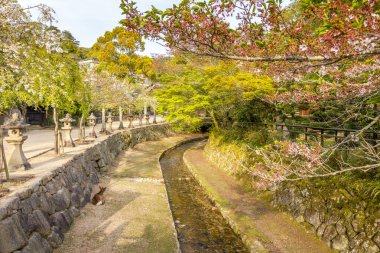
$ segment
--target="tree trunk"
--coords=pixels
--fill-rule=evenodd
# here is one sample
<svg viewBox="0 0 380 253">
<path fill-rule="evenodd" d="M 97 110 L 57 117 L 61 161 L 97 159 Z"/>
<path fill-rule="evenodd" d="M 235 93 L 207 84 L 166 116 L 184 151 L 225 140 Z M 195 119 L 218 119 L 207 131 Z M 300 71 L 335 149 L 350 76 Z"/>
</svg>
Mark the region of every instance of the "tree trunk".
<svg viewBox="0 0 380 253">
<path fill-rule="evenodd" d="M 123 122 L 123 110 L 121 106 L 119 106 L 119 119 L 120 123 L 119 124 L 119 128 L 118 128 L 119 130 L 124 129 Z"/>
<path fill-rule="evenodd" d="M 25 123 L 27 123 L 27 117 L 26 119 L 27 111 L 27 105 L 24 103 L 22 103 L 20 108 L 21 110 L 22 117 Z"/>
<path fill-rule="evenodd" d="M 218 131 L 219 130 L 219 126 L 217 121 L 216 120 L 215 115 L 213 110 L 211 110 L 210 113 L 210 115 L 212 119 L 214 126 L 214 128 Z"/>
<path fill-rule="evenodd" d="M 55 136 L 54 144 L 54 148 L 55 154 L 59 154 L 59 146 L 58 134 L 59 126 L 58 115 L 57 108 L 55 107 L 53 107 L 53 117 L 55 126 L 54 131 L 54 138 Z"/>
<path fill-rule="evenodd" d="M 101 131 L 101 133 L 105 133 L 106 131 L 106 112 L 104 106 L 102 109 L 102 125 L 100 133 Z"/>
<path fill-rule="evenodd" d="M 154 116 L 153 120 L 153 124 L 157 124 L 156 113 L 155 107 L 153 110 Z"/>
<path fill-rule="evenodd" d="M 85 134 L 83 124 L 84 119 L 84 115 L 82 114 L 80 119 L 79 126 L 79 139 L 82 144 L 84 142 Z"/>
<path fill-rule="evenodd" d="M 147 103 L 144 103 L 144 115 L 147 115 L 148 111 L 147 113 L 147 106 L 148 108 Z"/>
</svg>

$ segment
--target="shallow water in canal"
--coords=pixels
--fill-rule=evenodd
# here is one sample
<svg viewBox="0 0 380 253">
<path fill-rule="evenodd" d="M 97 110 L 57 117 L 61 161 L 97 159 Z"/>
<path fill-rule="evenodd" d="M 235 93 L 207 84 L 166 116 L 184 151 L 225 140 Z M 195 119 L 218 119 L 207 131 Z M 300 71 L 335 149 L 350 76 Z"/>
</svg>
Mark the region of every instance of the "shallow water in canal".
<svg viewBox="0 0 380 253">
<path fill-rule="evenodd" d="M 232 229 L 198 183 L 186 166 L 183 161 L 183 155 L 186 150 L 201 144 L 197 141 L 182 145 L 166 153 L 160 161 L 164 177 L 173 216 L 175 223 L 181 250 L 182 253 L 205 252 L 249 252 L 244 245 L 241 239 Z"/>
</svg>

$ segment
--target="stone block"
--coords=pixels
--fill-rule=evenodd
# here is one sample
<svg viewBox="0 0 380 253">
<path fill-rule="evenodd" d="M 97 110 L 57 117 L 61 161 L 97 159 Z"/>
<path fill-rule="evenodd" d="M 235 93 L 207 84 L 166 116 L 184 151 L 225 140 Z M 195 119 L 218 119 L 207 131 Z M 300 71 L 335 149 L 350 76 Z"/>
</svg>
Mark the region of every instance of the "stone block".
<svg viewBox="0 0 380 253">
<path fill-rule="evenodd" d="M 40 196 L 41 206 L 41 210 L 49 214 L 51 214 L 55 213 L 55 205 L 53 201 L 53 198 L 50 193 L 46 192 L 47 193 L 41 193 Z"/>
<path fill-rule="evenodd" d="M 78 217 L 80 214 L 80 210 L 75 207 L 72 207 L 68 210 L 70 210 L 72 217 Z"/>
<path fill-rule="evenodd" d="M 338 236 L 332 240 L 332 248 L 337 249 L 335 250 L 342 251 L 347 250 L 349 246 L 349 242 L 348 238 L 344 235 L 340 235 Z"/>
<path fill-rule="evenodd" d="M 61 211 L 66 209 L 70 206 L 71 198 L 70 192 L 65 188 L 64 188 L 60 190 L 55 194 L 53 196 L 53 201 L 55 205 L 56 209 L 56 211 Z"/>
<path fill-rule="evenodd" d="M 71 196 L 71 204 L 72 206 L 77 208 L 81 207 L 81 199 L 79 195 L 75 193 L 72 193 Z"/>
<path fill-rule="evenodd" d="M 373 240 L 380 249 L 380 232 L 378 232 L 373 238 Z"/>
<path fill-rule="evenodd" d="M 90 175 L 90 180 L 92 184 L 99 184 L 99 180 L 98 176 L 96 172 L 91 172 Z"/>
<path fill-rule="evenodd" d="M 367 240 L 363 242 L 362 246 L 364 249 L 366 253 L 378 253 L 379 251 L 379 247 L 372 241 L 367 239 Z"/>
<path fill-rule="evenodd" d="M 23 229 L 26 235 L 30 235 L 34 230 L 36 226 L 36 224 L 33 215 L 29 214 L 26 214 L 22 212 L 18 212 L 14 215 L 17 215 L 20 222 L 21 226 Z"/>
<path fill-rule="evenodd" d="M 26 199 L 30 197 L 33 191 L 32 189 L 27 187 L 22 187 L 24 188 L 20 188 L 13 192 L 13 195 L 17 196 L 22 200 Z"/>
<path fill-rule="evenodd" d="M 7 210 L 7 214 L 6 216 L 9 216 L 15 213 L 19 208 L 20 203 L 20 199 L 18 197 L 14 196 L 12 197 L 6 197 L 6 198 L 1 200 L 0 203 L 0 209 L 3 209 L 3 213 L 5 208 Z M 5 216 L 3 217 L 4 219 L 5 217 Z"/>
<path fill-rule="evenodd" d="M 51 232 L 50 221 L 49 223 L 48 216 L 45 214 L 40 210 L 35 210 L 33 213 L 34 220 L 35 224 L 35 230 L 39 233 L 44 236 L 48 236 Z"/>
<path fill-rule="evenodd" d="M 28 214 L 32 212 L 33 210 L 32 203 L 31 205 L 31 200 L 30 198 L 28 199 L 22 200 L 20 203 L 20 209 L 21 209 L 23 213 Z"/>
<path fill-rule="evenodd" d="M 364 232 L 360 233 L 354 237 L 354 238 L 349 241 L 349 247 L 353 249 L 359 247 L 357 246 L 361 246 L 362 243 L 366 240 L 366 236 Z"/>
<path fill-rule="evenodd" d="M 73 222 L 74 221 L 74 217 L 73 217 L 71 212 L 68 208 L 67 210 L 63 211 L 63 213 L 65 217 L 65 218 L 69 225 L 71 225 Z"/>
<path fill-rule="evenodd" d="M 328 225 L 325 230 L 322 236 L 322 240 L 329 244 L 331 240 L 335 238 L 338 234 L 334 225 Z"/>
<path fill-rule="evenodd" d="M 83 190 L 80 184 L 76 183 L 73 187 L 73 192 L 77 194 L 79 196 L 83 196 L 84 194 Z"/>
<path fill-rule="evenodd" d="M 52 248 L 58 248 L 63 242 L 63 237 L 62 237 L 57 233 L 53 231 L 48 237 L 47 239 Z"/>
<path fill-rule="evenodd" d="M 84 193 L 84 195 L 82 199 L 81 200 L 81 207 L 83 207 L 88 203 L 91 201 L 91 194 L 92 192 L 88 190 L 87 189 Z"/>
<path fill-rule="evenodd" d="M 319 227 L 321 223 L 320 218 L 320 216 L 318 212 L 311 209 L 307 209 L 305 212 L 305 220 L 309 223 L 314 226 L 315 229 Z"/>
<path fill-rule="evenodd" d="M 62 233 L 64 233 L 68 231 L 70 226 L 70 224 L 65 215 L 64 212 L 58 212 L 54 214 L 50 217 L 51 222 L 50 223 L 51 225 L 57 227 L 59 232 Z"/>
<path fill-rule="evenodd" d="M 31 205 L 33 210 L 35 210 L 39 208 L 41 204 L 41 202 L 37 193 L 33 193 L 30 198 L 30 203 Z"/>
<path fill-rule="evenodd" d="M 58 192 L 60 188 L 59 184 L 58 186 L 56 182 L 57 180 L 52 181 L 54 180 L 50 181 L 45 185 L 45 186 L 48 192 L 53 195 L 54 194 Z"/>
<path fill-rule="evenodd" d="M 48 241 L 43 238 L 37 233 L 33 233 L 28 242 L 28 245 L 21 250 L 22 253 L 49 253 L 53 252 L 53 250 Z"/>
<path fill-rule="evenodd" d="M 15 251 L 20 249 L 24 247 L 27 243 L 27 237 L 24 231 L 23 230 L 17 215 L 13 215 L 0 222 L 0 252 L 3 253 L 7 253 Z"/>
</svg>

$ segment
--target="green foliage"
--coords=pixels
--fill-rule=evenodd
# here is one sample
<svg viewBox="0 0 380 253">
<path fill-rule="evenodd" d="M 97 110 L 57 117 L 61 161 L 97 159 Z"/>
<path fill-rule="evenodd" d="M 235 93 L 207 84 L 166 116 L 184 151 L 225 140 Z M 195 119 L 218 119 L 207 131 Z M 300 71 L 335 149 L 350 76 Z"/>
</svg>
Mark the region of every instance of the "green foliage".
<svg viewBox="0 0 380 253">
<path fill-rule="evenodd" d="M 89 56 L 98 59 L 100 63 L 98 67 L 99 71 L 106 71 L 120 79 L 135 78 L 134 74 L 141 74 L 151 78 L 155 75 L 150 71 L 153 63 L 151 58 L 144 56 L 139 56 L 137 52 L 144 49 L 144 44 L 140 35 L 129 31 L 122 27 L 116 27 L 111 31 L 107 31 L 103 36 L 99 37 L 89 53 Z"/>
<path fill-rule="evenodd" d="M 215 128 L 219 128 L 219 122 L 229 124 L 241 120 L 245 117 L 249 118 L 250 113 L 246 107 L 250 108 L 252 104 L 261 104 L 266 96 L 274 93 L 271 79 L 265 76 L 257 76 L 253 74 L 241 72 L 232 62 L 222 62 L 207 66 L 195 66 L 195 62 L 190 63 L 177 59 L 173 59 L 168 64 L 174 65 L 172 73 L 167 72 L 159 77 L 159 79 L 163 85 L 155 94 L 159 103 L 158 111 L 167 113 L 166 118 L 180 128 L 191 131 L 198 130 L 205 120 L 212 121 Z"/>
</svg>

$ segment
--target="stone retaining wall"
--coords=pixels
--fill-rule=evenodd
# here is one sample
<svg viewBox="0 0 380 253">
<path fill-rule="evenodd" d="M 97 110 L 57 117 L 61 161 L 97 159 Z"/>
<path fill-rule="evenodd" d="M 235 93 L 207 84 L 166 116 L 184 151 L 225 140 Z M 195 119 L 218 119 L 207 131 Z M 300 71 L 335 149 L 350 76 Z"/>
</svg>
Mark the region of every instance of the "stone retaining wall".
<svg viewBox="0 0 380 253">
<path fill-rule="evenodd" d="M 28 181 L 25 187 L 16 191 L 9 196 L 0 199 L 0 253 L 21 252 L 25 253 L 34 252 L 38 253 L 51 252 L 64 241 L 64 233 L 68 231 L 75 218 L 80 214 L 80 209 L 90 202 L 93 186 L 99 183 L 98 173 L 106 171 L 107 167 L 120 152 L 141 142 L 155 140 L 172 135 L 171 127 L 167 124 L 161 124 L 128 130 L 111 135 L 105 140 L 86 150 L 63 165 L 53 170 L 45 176 Z"/>
<path fill-rule="evenodd" d="M 371 199 L 371 197 L 355 190 L 354 187 L 350 188 L 342 186 L 337 179 L 325 179 L 321 180 L 316 180 L 300 183 L 285 183 L 278 188 L 274 195 L 274 204 L 290 212 L 295 219 L 304 224 L 331 247 L 340 252 L 361 252 L 371 253 L 380 252 L 380 213 L 378 201 Z"/>
</svg>

